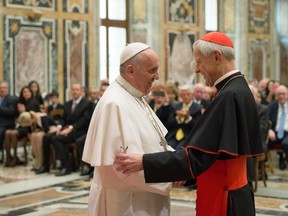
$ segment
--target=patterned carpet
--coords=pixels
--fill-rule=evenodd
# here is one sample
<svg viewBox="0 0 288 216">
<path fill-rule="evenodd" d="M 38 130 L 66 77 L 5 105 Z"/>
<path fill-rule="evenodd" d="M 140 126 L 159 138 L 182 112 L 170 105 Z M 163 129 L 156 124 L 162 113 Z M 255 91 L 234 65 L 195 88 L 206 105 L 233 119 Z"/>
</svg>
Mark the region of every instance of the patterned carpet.
<svg viewBox="0 0 288 216">
<path fill-rule="evenodd" d="M 79 173 L 75 173 L 62 177 L 55 177 L 53 173 L 40 175 L 36 175 L 31 170 L 31 166 L 19 166 L 12 168 L 5 168 L 0 164 L 0 215 L 5 216 L 16 216 L 20 215 L 29 216 L 81 216 L 87 215 L 87 205 L 90 183 L 90 181 L 86 181 L 79 176 Z M 257 211 L 257 216 L 280 215 L 288 215 L 288 169 L 281 171 L 276 168 L 274 174 L 268 173 L 267 187 L 264 187 L 263 182 L 259 180 L 258 190 L 255 194 L 255 200 Z M 173 188 L 171 191 L 171 216 L 180 216 L 195 215 L 195 202 L 196 190 L 189 191 L 187 188 Z"/>
</svg>

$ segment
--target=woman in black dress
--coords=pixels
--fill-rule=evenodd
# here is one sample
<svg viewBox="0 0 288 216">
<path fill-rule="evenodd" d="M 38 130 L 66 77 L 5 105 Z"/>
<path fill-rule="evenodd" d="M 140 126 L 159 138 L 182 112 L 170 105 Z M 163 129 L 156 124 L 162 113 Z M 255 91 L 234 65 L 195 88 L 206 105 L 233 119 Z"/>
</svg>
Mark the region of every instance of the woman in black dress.
<svg viewBox="0 0 288 216">
<path fill-rule="evenodd" d="M 4 144 L 6 152 L 6 161 L 5 166 L 8 167 L 12 167 L 18 164 L 22 164 L 18 157 L 17 152 L 17 144 L 18 140 L 28 136 L 29 133 L 31 133 L 31 126 L 29 125 L 20 125 L 18 124 L 15 129 L 10 130 L 6 130 L 5 133 Z M 17 105 L 18 114 L 18 118 L 22 113 L 32 111 L 36 112 L 40 112 L 40 105 L 37 99 L 33 96 L 33 92 L 32 91 L 28 86 L 24 86 L 21 90 L 19 98 Z M 12 147 L 14 151 L 13 157 L 11 154 L 11 149 Z"/>
</svg>

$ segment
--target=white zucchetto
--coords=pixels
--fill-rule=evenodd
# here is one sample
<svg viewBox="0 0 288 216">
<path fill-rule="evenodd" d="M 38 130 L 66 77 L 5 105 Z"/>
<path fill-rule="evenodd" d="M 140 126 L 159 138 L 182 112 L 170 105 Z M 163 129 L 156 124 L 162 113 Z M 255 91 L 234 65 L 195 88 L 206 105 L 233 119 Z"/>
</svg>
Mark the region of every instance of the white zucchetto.
<svg viewBox="0 0 288 216">
<path fill-rule="evenodd" d="M 120 56 L 120 65 L 124 63 L 128 60 L 132 58 L 132 57 L 145 50 L 149 48 L 151 48 L 146 44 L 138 42 L 134 42 L 136 43 L 131 43 L 126 46 L 122 52 Z"/>
</svg>

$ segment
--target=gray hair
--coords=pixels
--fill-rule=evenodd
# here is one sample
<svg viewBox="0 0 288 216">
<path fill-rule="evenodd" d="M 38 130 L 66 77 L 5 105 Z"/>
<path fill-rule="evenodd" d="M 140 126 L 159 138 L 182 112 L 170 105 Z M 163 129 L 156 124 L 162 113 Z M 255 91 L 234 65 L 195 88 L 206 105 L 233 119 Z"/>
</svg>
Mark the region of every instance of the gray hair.
<svg viewBox="0 0 288 216">
<path fill-rule="evenodd" d="M 199 49 L 202 54 L 206 57 L 207 57 L 212 54 L 213 51 L 219 51 L 229 60 L 234 60 L 235 58 L 235 51 L 232 47 L 224 46 L 209 42 L 202 40 L 197 40 L 193 45 L 193 47 L 194 51 L 197 47 Z"/>
<path fill-rule="evenodd" d="M 146 51 L 144 50 L 140 52 L 136 54 L 136 55 L 129 59 L 127 61 L 120 65 L 120 73 L 124 73 L 127 66 L 129 65 L 133 65 L 135 67 L 139 67 L 137 66 L 141 65 L 142 62 L 144 57 L 143 51 Z"/>
</svg>

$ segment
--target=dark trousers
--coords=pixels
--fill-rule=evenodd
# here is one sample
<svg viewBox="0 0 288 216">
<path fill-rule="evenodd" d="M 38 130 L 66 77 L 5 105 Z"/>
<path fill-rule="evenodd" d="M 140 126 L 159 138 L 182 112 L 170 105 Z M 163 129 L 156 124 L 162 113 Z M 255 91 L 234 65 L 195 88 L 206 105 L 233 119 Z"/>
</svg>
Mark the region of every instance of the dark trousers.
<svg viewBox="0 0 288 216">
<path fill-rule="evenodd" d="M 71 133 L 66 136 L 60 135 L 56 135 L 56 133 L 48 133 L 43 136 L 43 165 L 47 171 L 50 167 L 50 151 L 51 147 L 54 147 L 55 151 L 56 159 L 60 160 L 62 169 L 63 168 L 70 169 L 69 162 L 69 144 L 75 141 L 75 139 L 73 135 L 73 133 Z"/>
<path fill-rule="evenodd" d="M 3 145 L 5 133 L 6 128 L 1 128 L 0 126 L 0 149 L 1 151 L 3 149 Z"/>
<path fill-rule="evenodd" d="M 272 142 L 271 141 L 271 145 L 273 145 L 273 143 L 281 143 L 281 149 L 282 147 L 284 154 L 285 152 L 285 154 L 284 158 L 283 155 L 280 155 L 280 157 L 284 159 L 285 156 L 287 163 L 288 161 L 288 132 L 285 131 L 284 133 L 284 137 L 282 139 L 278 139 L 276 136 L 276 140 Z M 277 135 L 277 132 L 276 133 Z"/>
<path fill-rule="evenodd" d="M 86 138 L 86 134 L 85 134 L 81 136 L 75 140 L 75 142 L 77 146 L 77 154 L 79 161 L 79 165 L 82 160 L 82 153 L 83 155 L 84 146 Z"/>
</svg>

